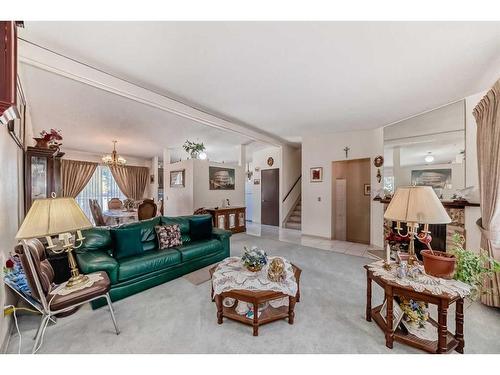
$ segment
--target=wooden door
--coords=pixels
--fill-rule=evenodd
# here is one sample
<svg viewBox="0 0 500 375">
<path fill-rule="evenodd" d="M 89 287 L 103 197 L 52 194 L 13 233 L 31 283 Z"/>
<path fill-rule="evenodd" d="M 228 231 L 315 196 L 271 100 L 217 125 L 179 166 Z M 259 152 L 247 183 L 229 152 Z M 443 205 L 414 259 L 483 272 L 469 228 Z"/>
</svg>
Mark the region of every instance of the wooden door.
<svg viewBox="0 0 500 375">
<path fill-rule="evenodd" d="M 261 171 L 261 223 L 267 225 L 279 226 L 279 169 L 267 169 Z"/>
<path fill-rule="evenodd" d="M 347 241 L 370 244 L 370 206 L 371 202 L 370 195 L 365 194 L 365 185 L 370 185 L 370 159 L 357 159 L 347 161 L 347 231 L 346 235 Z"/>
</svg>

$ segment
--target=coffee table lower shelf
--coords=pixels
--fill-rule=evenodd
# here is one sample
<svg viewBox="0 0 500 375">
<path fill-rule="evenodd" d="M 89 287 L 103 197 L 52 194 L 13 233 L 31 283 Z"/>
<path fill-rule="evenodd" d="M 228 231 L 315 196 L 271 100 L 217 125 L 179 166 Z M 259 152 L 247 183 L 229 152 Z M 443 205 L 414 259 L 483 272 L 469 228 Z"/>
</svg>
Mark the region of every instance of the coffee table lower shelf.
<svg viewBox="0 0 500 375">
<path fill-rule="evenodd" d="M 263 310 L 258 318 L 258 324 L 263 325 L 281 319 L 288 318 L 289 314 L 289 306 L 282 306 L 278 308 L 274 308 L 269 306 Z M 248 325 L 253 326 L 254 324 L 253 318 L 248 318 L 244 315 L 239 315 L 235 310 L 235 306 L 231 307 L 223 307 L 223 317 L 243 323 Z"/>
<path fill-rule="evenodd" d="M 422 339 L 412 334 L 403 332 L 398 326 L 394 332 L 394 340 L 402 343 L 425 351 L 433 354 L 438 352 L 438 340 L 432 341 Z M 371 316 L 384 333 L 386 329 L 385 319 L 380 312 L 383 305 L 379 305 L 371 310 Z M 450 352 L 457 348 L 459 342 L 451 332 L 447 331 L 447 343 L 446 341 L 447 352 Z M 429 322 L 438 330 L 438 325 L 436 321 L 429 317 Z"/>
</svg>

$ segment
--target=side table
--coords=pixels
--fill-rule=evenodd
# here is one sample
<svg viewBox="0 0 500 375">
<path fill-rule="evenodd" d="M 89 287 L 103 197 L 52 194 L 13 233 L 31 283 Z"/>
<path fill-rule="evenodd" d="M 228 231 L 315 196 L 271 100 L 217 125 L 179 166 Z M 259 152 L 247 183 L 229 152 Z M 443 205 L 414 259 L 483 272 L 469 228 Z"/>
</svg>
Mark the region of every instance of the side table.
<svg viewBox="0 0 500 375">
<path fill-rule="evenodd" d="M 295 314 L 294 309 L 296 302 L 300 302 L 300 279 L 301 269 L 292 264 L 293 269 L 298 288 L 295 296 L 289 296 L 280 292 L 270 291 L 244 290 L 232 290 L 216 295 L 214 298 L 217 308 L 217 318 L 218 324 L 223 324 L 223 317 L 253 326 L 253 336 L 258 336 L 259 326 L 265 324 L 278 320 L 288 318 L 288 323 L 293 325 Z M 238 314 L 235 310 L 235 306 L 231 307 L 227 307 L 223 306 L 223 299 L 229 297 L 252 304 L 254 313 L 253 319 L 249 319 L 244 316 Z M 289 299 L 289 305 L 280 307 L 276 309 L 269 307 L 264 310 L 259 317 L 258 308 L 259 304 L 285 297 Z M 209 270 L 211 278 L 217 267 L 216 265 Z M 212 289 L 212 297 L 213 295 L 213 287 Z"/>
<path fill-rule="evenodd" d="M 375 275 L 366 264 L 364 267 L 367 272 L 367 289 L 366 320 L 370 322 L 372 317 L 385 334 L 386 346 L 392 349 L 394 340 L 425 351 L 431 353 L 441 354 L 450 352 L 454 350 L 463 354 L 465 345 L 463 332 L 464 318 L 463 300 L 460 296 L 443 293 L 436 295 L 425 291 L 419 292 L 408 286 L 403 286 L 393 282 L 385 280 L 381 277 Z M 438 308 L 438 322 L 429 317 L 429 322 L 438 329 L 438 340 L 434 341 L 430 341 L 424 340 L 409 333 L 405 333 L 399 327 L 393 328 L 393 300 L 394 296 L 402 296 L 436 305 Z M 384 290 L 387 309 L 385 320 L 382 316 L 380 311 L 383 305 L 378 306 L 374 308 L 371 307 L 372 293 L 372 281 L 374 281 Z M 447 313 L 449 306 L 456 302 L 456 312 L 455 316 L 456 324 L 456 331 L 454 335 L 447 330 Z"/>
</svg>

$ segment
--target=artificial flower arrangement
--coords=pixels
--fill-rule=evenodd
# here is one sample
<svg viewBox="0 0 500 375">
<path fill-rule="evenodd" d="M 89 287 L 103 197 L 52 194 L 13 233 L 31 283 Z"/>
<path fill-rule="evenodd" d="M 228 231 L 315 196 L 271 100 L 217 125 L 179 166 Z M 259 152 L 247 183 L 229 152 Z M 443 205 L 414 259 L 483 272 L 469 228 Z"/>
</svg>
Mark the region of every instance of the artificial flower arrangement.
<svg viewBox="0 0 500 375">
<path fill-rule="evenodd" d="M 51 128 L 50 131 L 43 130 L 39 133 L 40 137 L 34 139 L 37 143 L 37 147 L 46 148 L 50 147 L 53 148 L 59 148 L 62 144 L 63 137 L 62 132 L 59 128 L 58 130 Z"/>
<path fill-rule="evenodd" d="M 385 239 L 389 244 L 392 250 L 395 246 L 398 246 L 400 251 L 401 250 L 407 250 L 409 243 L 409 238 L 406 236 L 401 236 L 395 232 L 391 228 L 388 235 L 387 235 Z"/>
<path fill-rule="evenodd" d="M 429 318 L 429 314 L 427 310 L 427 304 L 421 301 L 417 301 L 405 297 L 401 297 L 399 305 L 404 314 L 403 319 L 407 322 L 419 328 L 423 328 L 428 320 Z"/>
<path fill-rule="evenodd" d="M 253 272 L 257 272 L 261 270 L 267 263 L 268 259 L 266 252 L 258 247 L 254 246 L 250 250 L 246 247 L 244 247 L 244 253 L 242 257 L 242 260 L 244 267 Z"/>
<path fill-rule="evenodd" d="M 197 143 L 192 141 L 186 140 L 182 147 L 188 153 L 192 159 L 197 159 L 202 152 L 206 149 L 203 143 Z"/>
</svg>

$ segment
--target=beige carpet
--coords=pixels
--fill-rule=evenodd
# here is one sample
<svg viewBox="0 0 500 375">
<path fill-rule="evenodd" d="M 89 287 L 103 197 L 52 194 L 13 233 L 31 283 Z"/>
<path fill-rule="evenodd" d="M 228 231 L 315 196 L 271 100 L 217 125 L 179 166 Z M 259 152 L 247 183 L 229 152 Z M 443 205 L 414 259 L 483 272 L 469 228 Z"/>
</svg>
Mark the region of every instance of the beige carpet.
<svg viewBox="0 0 500 375">
<path fill-rule="evenodd" d="M 187 280 L 193 284 L 194 285 L 200 285 L 210 280 L 211 278 L 209 272 L 210 269 L 216 265 L 214 264 L 205 267 L 188 274 L 184 275 L 183 278 Z"/>
</svg>

